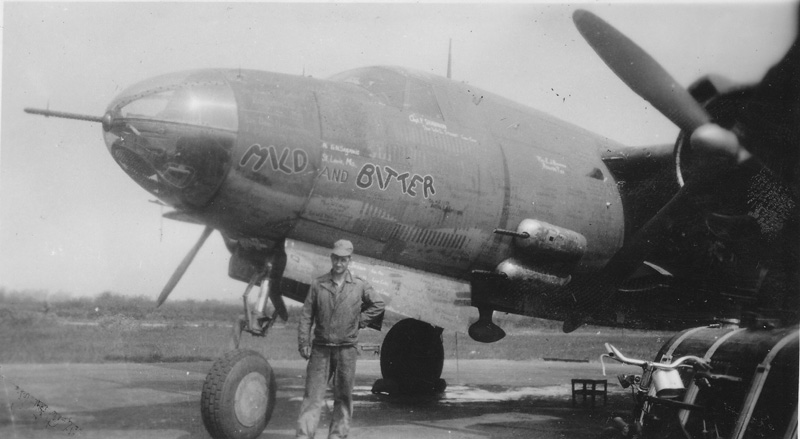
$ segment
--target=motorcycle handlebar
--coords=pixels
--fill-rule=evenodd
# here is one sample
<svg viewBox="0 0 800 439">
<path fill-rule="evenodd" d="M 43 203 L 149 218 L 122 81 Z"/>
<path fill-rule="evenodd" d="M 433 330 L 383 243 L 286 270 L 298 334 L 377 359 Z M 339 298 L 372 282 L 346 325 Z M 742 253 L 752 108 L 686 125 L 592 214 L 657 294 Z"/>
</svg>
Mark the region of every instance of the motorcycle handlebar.
<svg viewBox="0 0 800 439">
<path fill-rule="evenodd" d="M 600 356 L 600 359 L 603 370 L 603 375 L 606 375 L 603 358 L 609 358 L 622 363 L 642 367 L 643 369 L 654 368 L 665 370 L 673 370 L 685 363 L 692 362 L 704 370 L 711 369 L 706 361 L 699 357 L 695 356 L 687 356 L 681 357 L 669 364 L 660 363 L 627 358 L 617 349 L 612 345 L 605 343 L 607 353 Z"/>
</svg>

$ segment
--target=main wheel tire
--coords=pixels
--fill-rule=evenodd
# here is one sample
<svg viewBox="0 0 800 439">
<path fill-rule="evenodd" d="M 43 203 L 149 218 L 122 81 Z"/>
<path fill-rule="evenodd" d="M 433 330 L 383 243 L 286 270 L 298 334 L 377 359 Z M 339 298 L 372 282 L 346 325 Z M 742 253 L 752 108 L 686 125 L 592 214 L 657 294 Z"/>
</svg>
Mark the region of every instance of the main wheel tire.
<svg viewBox="0 0 800 439">
<path fill-rule="evenodd" d="M 421 321 L 413 319 L 406 319 L 399 322 L 392 327 L 384 339 L 381 349 L 380 363 L 382 376 L 385 380 L 397 383 L 398 391 L 405 394 L 441 393 L 446 386 L 440 378 L 443 369 L 444 357 L 444 350 L 441 337 L 442 329 Z"/>
<path fill-rule="evenodd" d="M 215 362 L 207 376 L 203 385 L 201 397 L 201 414 L 206 430 L 215 439 L 253 439 L 261 435 L 272 415 L 276 398 L 276 385 L 274 373 L 267 360 L 257 352 L 250 350 L 235 350 L 226 354 Z"/>
</svg>

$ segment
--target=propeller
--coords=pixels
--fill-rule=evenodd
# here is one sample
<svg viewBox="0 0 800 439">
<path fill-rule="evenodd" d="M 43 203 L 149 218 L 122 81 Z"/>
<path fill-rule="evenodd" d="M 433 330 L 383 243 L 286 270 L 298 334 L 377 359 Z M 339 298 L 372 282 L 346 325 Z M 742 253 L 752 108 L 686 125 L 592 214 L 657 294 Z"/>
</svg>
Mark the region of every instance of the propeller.
<svg viewBox="0 0 800 439">
<path fill-rule="evenodd" d="M 660 64 L 636 44 L 605 21 L 586 10 L 577 10 L 573 15 L 573 20 L 580 33 L 611 70 L 637 94 L 649 102 L 690 137 L 691 151 L 699 156 L 704 172 L 694 173 L 673 198 L 666 204 L 620 248 L 599 275 L 569 284 L 568 289 L 575 301 L 574 309 L 564 322 L 563 331 L 569 332 L 580 326 L 591 311 L 611 297 L 620 283 L 626 279 L 644 260 L 652 250 L 661 245 L 672 223 L 690 207 L 691 201 L 710 182 L 738 166 L 759 163 L 741 144 L 736 134 L 713 123 L 709 114 Z"/>
<path fill-rule="evenodd" d="M 206 240 L 214 230 L 214 227 L 206 226 L 197 242 L 185 257 L 172 275 L 160 294 L 157 301 L 156 307 L 162 305 L 182 277 Z"/>
<path fill-rule="evenodd" d="M 573 15 L 573 20 L 579 32 L 600 57 L 619 78 L 633 91 L 649 102 L 666 117 L 682 130 L 692 134 L 692 150 L 703 151 L 716 154 L 725 154 L 735 159 L 738 165 L 752 157 L 742 146 L 735 134 L 711 123 L 711 118 L 707 112 L 684 87 L 680 85 L 659 63 L 635 43 L 601 18 L 586 10 L 576 10 Z"/>
</svg>

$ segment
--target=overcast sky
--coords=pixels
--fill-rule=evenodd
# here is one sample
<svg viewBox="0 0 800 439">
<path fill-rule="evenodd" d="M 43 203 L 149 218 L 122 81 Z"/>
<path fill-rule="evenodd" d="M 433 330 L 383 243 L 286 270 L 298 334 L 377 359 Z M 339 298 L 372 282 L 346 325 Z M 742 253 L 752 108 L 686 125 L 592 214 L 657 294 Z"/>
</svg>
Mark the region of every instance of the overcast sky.
<svg viewBox="0 0 800 439">
<path fill-rule="evenodd" d="M 445 75 L 448 39 L 453 40 L 453 78 L 492 91 L 632 146 L 673 141 L 678 130 L 623 85 L 593 53 L 572 25 L 571 14 L 578 7 L 589 9 L 616 26 L 665 66 L 680 83 L 687 85 L 705 73 L 718 73 L 737 81 L 756 81 L 786 52 L 796 32 L 797 3 L 783 2 L 714 2 L 705 4 L 619 3 L 554 3 L 402 5 L 386 4 L 174 3 L 3 3 L 2 111 L 0 148 L 0 287 L 11 289 L 39 289 L 81 296 L 109 291 L 155 297 L 203 228 L 161 219 L 162 208 L 148 201 L 154 199 L 127 176 L 111 158 L 104 145 L 99 124 L 33 116 L 21 111 L 29 106 L 100 116 L 115 95 L 131 84 L 159 74 L 194 68 L 247 68 L 324 77 L 351 68 L 372 65 L 398 65 Z M 213 234 L 171 297 L 237 299 L 246 285 L 227 278 L 228 253 L 218 233 Z"/>
</svg>

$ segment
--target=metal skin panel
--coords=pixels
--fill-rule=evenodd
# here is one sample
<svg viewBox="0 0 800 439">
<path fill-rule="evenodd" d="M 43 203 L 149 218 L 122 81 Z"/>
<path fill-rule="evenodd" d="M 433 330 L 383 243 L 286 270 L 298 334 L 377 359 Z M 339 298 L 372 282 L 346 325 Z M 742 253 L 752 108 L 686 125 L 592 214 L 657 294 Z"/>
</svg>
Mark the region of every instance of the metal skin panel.
<svg viewBox="0 0 800 439">
<path fill-rule="evenodd" d="M 612 175 L 598 156 L 598 151 L 621 146 L 578 127 L 555 119 L 548 115 L 471 86 L 449 82 L 444 79 L 431 76 L 440 102 L 448 102 L 441 106 L 448 123 L 481 128 L 472 136 L 481 139 L 490 158 L 480 164 L 490 170 L 494 179 L 484 183 L 482 190 L 489 190 L 503 199 L 496 227 L 514 230 L 521 221 L 528 218 L 544 221 L 582 234 L 587 237 L 588 248 L 577 269 L 578 273 L 595 270 L 604 265 L 612 253 L 623 244 L 625 219 L 617 187 Z M 494 235 L 484 249 L 481 259 L 486 262 L 479 265 L 493 267 L 508 256 L 512 238 Z"/>
<path fill-rule="evenodd" d="M 525 218 L 538 219 L 587 236 L 587 247 L 577 271 L 582 272 L 598 269 L 604 265 L 610 256 L 609 248 L 614 251 L 622 245 L 624 217 L 616 183 L 597 154 L 598 138 L 581 129 L 557 123 L 545 115 L 519 108 L 513 103 L 488 95 L 481 102 L 482 112 L 489 130 L 496 139 L 508 169 L 508 195 L 506 204 L 508 212 L 508 228 L 515 228 Z"/>
<path fill-rule="evenodd" d="M 424 116 L 384 105 L 363 92 L 346 95 L 334 84 L 318 93 L 323 135 L 322 165 L 315 188 L 303 217 L 309 221 L 359 235 L 366 254 L 392 262 L 439 273 L 463 278 L 495 226 L 502 209 L 502 198 L 497 195 L 489 175 L 493 162 L 488 150 L 468 133 L 454 132 L 451 126 Z M 313 224 L 304 224 L 290 236 L 304 240 Z M 326 241 L 308 241 L 326 246 L 331 237 L 325 236 Z"/>
<path fill-rule="evenodd" d="M 616 186 L 596 149 L 609 141 L 495 95 L 432 75 L 391 67 L 377 67 L 345 72 L 335 81 L 264 72 L 231 70 L 197 71 L 175 76 L 177 83 L 161 82 L 189 97 L 208 88 L 209 77 L 225 95 L 227 108 L 232 108 L 231 96 L 235 97 L 237 131 L 228 155 L 226 172 L 212 199 L 185 212 L 221 231 L 225 237 L 255 250 L 287 238 L 325 248 L 338 238 L 352 239 L 360 255 L 408 269 L 449 278 L 448 282 L 468 282 L 472 270 L 492 270 L 515 253 L 513 238 L 494 233 L 495 229 L 515 230 L 524 219 L 536 219 L 582 234 L 588 247 L 574 275 L 600 269 L 622 243 L 625 220 Z M 544 316 L 555 303 L 544 307 L 534 291 L 525 294 L 532 300 L 516 312 Z M 145 89 L 161 90 L 160 83 Z M 447 306 L 436 312 L 447 314 Z"/>
<path fill-rule="evenodd" d="M 579 271 L 593 270 L 602 266 L 622 241 L 624 221 L 621 204 L 613 179 L 597 153 L 598 141 L 579 128 L 555 124 L 540 113 L 525 113 L 504 99 L 472 89 L 484 97 L 479 104 L 442 106 L 443 120 L 388 105 L 361 89 L 333 84 L 317 93 L 323 134 L 322 168 L 303 219 L 365 237 L 366 253 L 396 263 L 465 279 L 469 269 L 492 269 L 511 254 L 511 240 L 491 233 L 496 228 L 513 228 L 526 218 L 538 218 L 583 233 L 590 243 Z M 434 77 L 424 78 L 434 84 L 436 93 L 458 101 L 466 96 L 460 84 L 444 83 Z M 493 121 L 510 118 L 520 122 L 512 135 L 493 127 Z M 304 239 L 306 233 L 314 235 L 312 224 L 303 224 L 290 235 L 296 239 Z M 558 149 L 565 139 L 570 139 L 570 156 L 552 152 Z M 322 246 L 326 242 L 310 240 Z"/>
<path fill-rule="evenodd" d="M 319 120 L 313 93 L 312 79 L 271 73 L 248 71 L 227 71 L 227 76 L 236 96 L 239 114 L 239 133 L 232 159 L 232 169 L 215 202 L 205 213 L 215 219 L 215 225 L 231 237 L 251 237 L 265 239 L 282 239 L 296 223 L 306 204 L 319 168 Z"/>
<path fill-rule="evenodd" d="M 622 242 L 625 221 L 615 183 L 596 150 L 604 141 L 579 128 L 568 125 L 489 93 L 428 75 L 387 67 L 384 72 L 421 84 L 430 84 L 434 101 L 448 100 L 449 104 L 437 108 L 441 115 L 429 111 L 415 112 L 407 93 L 402 108 L 397 94 L 388 99 L 353 84 L 251 72 L 238 73 L 230 80 L 239 104 L 239 135 L 231 175 L 217 200 L 229 220 L 219 222 L 238 225 L 232 234 L 277 239 L 284 237 L 327 248 L 334 238 L 346 237 L 354 241 L 361 255 L 466 282 L 472 269 L 491 270 L 514 253 L 512 238 L 492 233 L 496 229 L 514 229 L 526 218 L 536 218 L 582 234 L 587 237 L 587 251 L 575 270 L 578 274 L 600 269 Z M 548 311 L 537 297 L 517 311 L 532 315 Z M 295 173 L 294 151 L 303 151 L 309 160 Z M 268 156 L 256 173 L 257 153 Z M 570 154 L 559 153 L 568 142 Z"/>
</svg>

